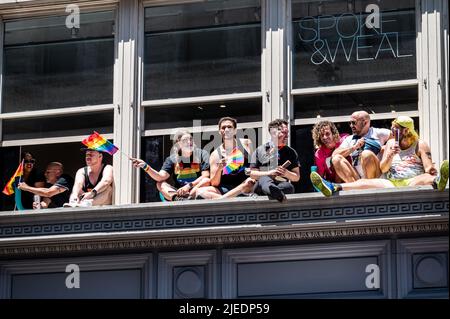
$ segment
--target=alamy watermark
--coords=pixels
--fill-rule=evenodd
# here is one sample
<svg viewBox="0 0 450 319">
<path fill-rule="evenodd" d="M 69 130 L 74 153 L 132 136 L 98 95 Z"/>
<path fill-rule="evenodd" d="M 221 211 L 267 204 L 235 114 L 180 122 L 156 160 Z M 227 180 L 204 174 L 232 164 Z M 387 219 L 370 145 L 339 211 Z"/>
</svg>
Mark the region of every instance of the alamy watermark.
<svg viewBox="0 0 450 319">
<path fill-rule="evenodd" d="M 80 8 L 75 4 L 69 4 L 68 6 L 67 4 L 65 11 L 70 14 L 66 17 L 65 24 L 66 27 L 71 30 L 71 33 L 73 37 L 77 37 L 76 36 L 80 28 Z"/>
<path fill-rule="evenodd" d="M 370 264 L 366 266 L 365 272 L 370 274 L 366 277 L 365 284 L 368 289 L 376 289 L 380 288 L 380 269 L 378 265 L 374 264 Z"/>
<path fill-rule="evenodd" d="M 66 266 L 66 268 L 65 272 L 70 273 L 70 274 L 66 277 L 65 284 L 68 289 L 79 288 L 80 288 L 80 269 L 78 265 L 76 264 L 70 264 Z"/>
</svg>

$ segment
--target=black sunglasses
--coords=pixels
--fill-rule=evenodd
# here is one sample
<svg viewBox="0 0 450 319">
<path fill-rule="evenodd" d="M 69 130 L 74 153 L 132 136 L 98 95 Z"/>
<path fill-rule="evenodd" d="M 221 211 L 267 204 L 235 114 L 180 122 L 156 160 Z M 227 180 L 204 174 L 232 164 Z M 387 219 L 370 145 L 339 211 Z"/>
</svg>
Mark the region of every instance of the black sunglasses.
<svg viewBox="0 0 450 319">
<path fill-rule="evenodd" d="M 36 160 L 35 162 L 35 159 L 30 159 L 32 160 L 24 160 L 24 164 L 29 164 L 27 163 L 35 164 Z"/>
<path fill-rule="evenodd" d="M 365 121 L 362 119 L 354 121 L 349 121 L 348 125 L 349 124 L 351 127 L 352 125 L 355 126 L 358 122 Z"/>
</svg>

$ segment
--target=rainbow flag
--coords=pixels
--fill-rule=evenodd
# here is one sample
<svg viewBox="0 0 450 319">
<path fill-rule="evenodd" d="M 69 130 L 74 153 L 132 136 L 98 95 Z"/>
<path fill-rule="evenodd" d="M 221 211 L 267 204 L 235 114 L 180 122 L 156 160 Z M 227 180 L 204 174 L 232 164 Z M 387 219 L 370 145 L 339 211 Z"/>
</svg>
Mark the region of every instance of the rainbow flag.
<svg viewBox="0 0 450 319">
<path fill-rule="evenodd" d="M 110 154 L 111 155 L 115 154 L 118 150 L 118 148 L 113 144 L 103 137 L 98 133 L 94 131 L 95 132 L 81 142 L 88 147 L 88 148 L 102 152 L 106 152 Z"/>
<path fill-rule="evenodd" d="M 10 195 L 14 194 L 14 188 L 17 187 L 18 184 L 22 178 L 23 174 L 23 161 L 22 161 L 17 169 L 15 173 L 11 178 L 4 188 L 2 192 L 6 195 Z"/>
<path fill-rule="evenodd" d="M 229 159 L 229 163 L 223 168 L 223 175 L 227 175 L 232 173 L 235 174 L 244 169 L 244 165 L 245 161 L 243 153 L 237 148 L 235 148 L 230 155 Z"/>
</svg>

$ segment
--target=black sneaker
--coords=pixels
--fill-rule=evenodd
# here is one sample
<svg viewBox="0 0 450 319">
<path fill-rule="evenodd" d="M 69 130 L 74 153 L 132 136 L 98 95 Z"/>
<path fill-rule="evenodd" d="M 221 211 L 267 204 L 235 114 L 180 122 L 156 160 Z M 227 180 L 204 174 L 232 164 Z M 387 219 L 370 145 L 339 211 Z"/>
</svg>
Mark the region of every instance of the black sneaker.
<svg viewBox="0 0 450 319">
<path fill-rule="evenodd" d="M 283 202 L 287 201 L 286 195 L 284 193 L 280 188 L 274 185 L 270 185 L 269 187 L 270 193 L 270 197 L 275 199 L 279 201 L 279 202 Z"/>
<path fill-rule="evenodd" d="M 176 195 L 175 197 L 174 195 L 173 201 L 183 201 L 190 200 L 186 197 Z"/>
</svg>

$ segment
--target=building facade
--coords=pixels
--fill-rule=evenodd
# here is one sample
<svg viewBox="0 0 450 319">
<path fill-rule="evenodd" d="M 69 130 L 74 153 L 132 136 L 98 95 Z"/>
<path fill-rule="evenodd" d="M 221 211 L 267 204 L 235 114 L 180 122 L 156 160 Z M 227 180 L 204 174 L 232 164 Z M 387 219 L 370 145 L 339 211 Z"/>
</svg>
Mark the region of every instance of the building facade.
<svg viewBox="0 0 450 319">
<path fill-rule="evenodd" d="M 351 113 L 358 110 L 369 111 L 374 126 L 389 127 L 390 121 L 399 115 L 413 117 L 422 139 L 430 144 L 436 165 L 448 157 L 448 63 L 449 59 L 448 2 L 441 0 L 364 1 L 360 0 L 312 1 L 298 0 L 219 0 L 215 1 L 175 0 L 101 0 L 87 1 L 29 0 L 0 0 L 1 91 L 0 118 L 0 180 L 4 185 L 16 167 L 22 151 L 32 151 L 43 169 L 46 162 L 57 160 L 63 162 L 68 173 L 73 175 L 83 163 L 79 142 L 95 130 L 113 141 L 121 151 L 112 158 L 115 180 L 115 206 L 101 211 L 100 233 L 108 234 L 107 217 L 120 221 L 113 235 L 119 243 L 130 213 L 134 222 L 140 222 L 138 216 L 154 211 L 167 217 L 181 208 L 183 230 L 189 214 L 200 217 L 208 210 L 221 210 L 222 205 L 239 205 L 223 215 L 197 225 L 219 232 L 224 225 L 217 221 L 246 211 L 252 204 L 238 200 L 224 203 L 189 204 L 186 210 L 175 204 L 134 204 L 159 201 L 154 183 L 131 165 L 127 156 L 141 157 L 158 169 L 169 152 L 171 135 L 179 128 L 191 128 L 197 145 L 207 148 L 218 146 L 217 120 L 223 116 L 237 117 L 239 133 L 259 145 L 268 138 L 267 124 L 275 118 L 289 119 L 291 131 L 290 143 L 300 155 L 302 179 L 296 186 L 297 192 L 289 209 L 272 206 L 266 209 L 264 199 L 258 199 L 256 211 L 274 214 L 299 211 L 294 205 L 319 207 L 320 222 L 339 221 L 339 215 L 325 213 L 335 204 L 314 194 L 307 177 L 313 161 L 312 125 L 320 119 L 333 120 L 341 132 L 350 131 L 347 122 Z M 31 235 L 56 248 L 59 236 L 66 236 L 71 245 L 62 255 L 78 254 L 80 261 L 117 264 L 117 269 L 136 269 L 116 278 L 135 278 L 130 287 L 148 287 L 123 296 L 172 298 L 186 297 L 312 296 L 315 291 L 320 296 L 358 296 L 350 291 L 362 292 L 361 296 L 373 296 L 356 284 L 322 288 L 323 282 L 306 283 L 307 290 L 289 289 L 286 280 L 279 290 L 269 290 L 276 284 L 268 282 L 261 286 L 234 280 L 238 271 L 242 277 L 254 271 L 263 279 L 265 262 L 288 274 L 296 267 L 316 268 L 308 249 L 322 251 L 322 258 L 330 261 L 327 267 L 337 267 L 346 260 L 354 260 L 353 266 L 379 261 L 376 256 L 390 256 L 383 267 L 390 270 L 383 289 L 374 293 L 377 297 L 448 296 L 448 277 L 424 279 L 430 273 L 448 269 L 448 222 L 448 200 L 427 191 L 422 203 L 397 212 L 388 201 L 371 206 L 377 213 L 364 215 L 366 232 L 379 226 L 372 218 L 385 217 L 383 209 L 393 218 L 390 230 L 384 233 L 360 234 L 333 237 L 316 234 L 314 240 L 301 239 L 309 221 L 301 214 L 294 218 L 275 218 L 278 235 L 270 240 L 261 236 L 259 227 L 255 231 L 256 241 L 218 239 L 196 249 L 195 237 L 201 242 L 205 234 L 192 232 L 192 241 L 167 246 L 161 241 L 167 236 L 173 241 L 177 235 L 159 230 L 160 245 L 149 245 L 152 227 L 144 227 L 133 241 L 143 240 L 143 245 L 93 249 L 75 248 L 78 234 L 85 233 L 90 238 L 79 245 L 95 245 L 96 209 L 86 213 L 79 232 L 65 224 L 64 219 L 79 218 L 75 212 L 44 213 L 39 217 L 25 212 Z M 28 231 L 22 229 L 13 237 L 17 213 L 5 212 L 0 218 L 3 228 L 0 250 L 3 261 L 3 297 L 35 296 L 37 292 L 26 295 L 26 279 L 39 280 L 39 272 L 32 262 L 20 261 L 34 245 L 24 239 Z M 335 200 L 342 209 L 367 194 L 367 201 L 391 196 L 363 193 Z M 252 231 L 245 230 L 254 217 L 248 216 L 237 223 L 236 238 L 251 238 Z M 421 193 L 416 190 L 404 190 L 392 197 L 405 205 Z M 35 248 L 39 262 L 51 262 L 61 247 L 51 252 Z M 394 217 L 416 215 L 412 232 Z M 1 195 L 1 210 L 10 211 L 15 207 L 12 199 Z M 408 260 L 394 257 L 409 246 L 416 254 Z M 173 292 L 173 271 L 185 282 L 177 293 Z M 418 216 L 440 214 L 432 228 Z M 421 279 L 401 278 L 415 266 Z M 39 226 L 68 228 L 60 232 L 33 230 Z M 343 253 L 327 255 L 328 243 Z M 287 222 L 302 225 L 298 228 L 282 229 Z M 206 288 L 190 293 L 190 283 Z M 190 265 L 182 263 L 183 256 L 193 256 Z M 420 262 L 427 253 L 434 256 L 420 266 Z M 341 232 L 344 226 L 339 225 L 326 231 Z M 89 261 L 88 254 L 99 253 L 98 259 Z M 350 256 L 344 253 L 352 244 L 355 250 Z M 128 266 L 125 255 L 132 253 L 132 263 Z M 95 270 L 108 268 L 89 266 L 93 275 Z M 361 254 L 369 246 L 373 254 Z M 288 257 L 291 247 L 296 257 Z M 350 278 L 350 273 L 334 275 Z M 189 272 L 182 267 L 195 265 Z M 275 257 L 265 261 L 264 254 Z M 298 248 L 291 245 L 298 239 Z"/>
</svg>

